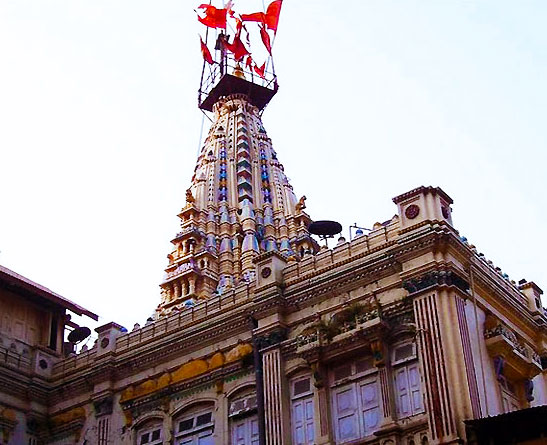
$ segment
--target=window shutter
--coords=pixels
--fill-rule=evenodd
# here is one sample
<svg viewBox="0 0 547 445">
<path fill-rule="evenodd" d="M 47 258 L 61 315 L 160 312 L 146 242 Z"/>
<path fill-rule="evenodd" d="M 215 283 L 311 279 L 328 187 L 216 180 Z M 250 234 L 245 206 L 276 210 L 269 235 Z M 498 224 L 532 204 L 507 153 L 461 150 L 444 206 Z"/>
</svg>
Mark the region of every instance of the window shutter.
<svg viewBox="0 0 547 445">
<path fill-rule="evenodd" d="M 292 406 L 293 406 L 292 412 L 293 412 L 292 418 L 293 432 L 293 436 L 295 445 L 301 445 L 305 444 L 304 418 L 304 400 L 298 400 L 293 402 Z"/>
<path fill-rule="evenodd" d="M 258 418 L 259 417 L 255 416 L 254 417 L 250 419 L 250 441 L 251 445 L 259 445 L 259 435 L 258 422 Z"/>
<path fill-rule="evenodd" d="M 361 398 L 361 404 L 363 412 L 363 424 L 365 435 L 368 435 L 378 428 L 380 421 L 379 397 L 377 379 L 365 383 L 360 386 Z"/>
<path fill-rule="evenodd" d="M 305 410 L 304 408 L 305 413 L 306 435 L 306 444 L 310 444 L 310 445 L 314 443 L 314 412 L 313 397 L 304 400 Z"/>
<path fill-rule="evenodd" d="M 259 441 L 258 426 L 258 418 L 255 414 L 254 416 L 245 418 L 233 423 L 231 427 L 232 435 L 232 445 L 258 445 Z M 212 437 L 211 439 L 211 444 L 213 444 Z M 208 444 L 210 442 L 205 442 Z"/>
<path fill-rule="evenodd" d="M 409 385 L 408 381 L 407 370 L 405 366 L 400 368 L 396 369 L 395 373 L 396 395 L 397 405 L 399 417 L 407 417 L 413 414 L 412 413 L 410 403 Z"/>
<path fill-rule="evenodd" d="M 408 373 L 409 387 L 411 394 L 412 406 L 412 410 L 413 414 L 417 414 L 424 411 L 420 375 L 418 362 L 414 364 L 408 366 Z"/>
<path fill-rule="evenodd" d="M 244 420 L 243 420 L 234 424 L 233 428 L 233 432 L 232 445 L 245 445 L 246 429 L 246 425 Z"/>
<path fill-rule="evenodd" d="M 337 438 L 341 441 L 345 441 L 359 438 L 359 426 L 357 415 L 357 398 L 354 384 L 353 384 L 335 389 L 334 394 L 335 420 L 335 427 Z"/>
</svg>

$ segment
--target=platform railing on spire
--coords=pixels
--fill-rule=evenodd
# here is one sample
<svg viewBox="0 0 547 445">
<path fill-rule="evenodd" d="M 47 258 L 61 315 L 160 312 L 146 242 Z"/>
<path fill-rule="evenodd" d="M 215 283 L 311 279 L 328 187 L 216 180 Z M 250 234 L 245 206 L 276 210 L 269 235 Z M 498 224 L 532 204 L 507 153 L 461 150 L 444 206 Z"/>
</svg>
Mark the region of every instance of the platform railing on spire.
<svg viewBox="0 0 547 445">
<path fill-rule="evenodd" d="M 277 82 L 277 78 L 273 69 L 266 69 L 264 73 L 264 77 L 261 77 L 252 70 L 235 61 L 234 57 L 228 57 L 225 61 L 224 69 L 222 71 L 220 65 L 216 64 L 212 66 L 208 66 L 207 62 L 204 62 L 202 74 L 202 79 L 200 87 L 198 91 L 198 100 L 200 107 L 210 93 L 214 86 L 218 84 L 221 78 L 226 74 L 230 74 L 237 77 L 239 73 L 243 74 L 244 78 L 250 82 L 257 85 L 268 89 L 273 92 L 277 91 L 278 86 Z"/>
<path fill-rule="evenodd" d="M 205 4 L 199 5 L 198 20 L 206 26 L 205 39 L 200 36 L 203 65 L 198 96 L 198 106 L 203 110 L 212 111 L 214 105 L 221 97 L 238 93 L 247 95 L 250 102 L 261 110 L 265 107 L 278 90 L 278 84 L 273 62 L 272 49 L 276 34 L 282 0 L 275 0 L 270 3 L 265 12 L 258 12 L 250 14 L 236 14 L 229 3 L 221 8 Z"/>
</svg>

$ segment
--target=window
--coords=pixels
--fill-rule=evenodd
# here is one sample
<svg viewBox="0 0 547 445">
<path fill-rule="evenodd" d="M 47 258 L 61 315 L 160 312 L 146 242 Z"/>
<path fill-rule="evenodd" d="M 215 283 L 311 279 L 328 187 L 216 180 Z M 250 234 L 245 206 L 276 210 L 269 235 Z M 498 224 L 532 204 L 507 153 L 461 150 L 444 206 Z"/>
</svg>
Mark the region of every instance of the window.
<svg viewBox="0 0 547 445">
<path fill-rule="evenodd" d="M 421 386 L 421 377 L 417 360 L 415 345 L 414 343 L 407 343 L 394 347 L 392 360 L 395 390 L 395 394 L 398 417 L 403 418 L 409 417 L 424 412 L 423 398 Z"/>
<path fill-rule="evenodd" d="M 259 445 L 258 419 L 257 412 L 257 400 L 254 390 L 248 391 L 242 395 L 241 393 L 229 402 L 229 413 L 231 441 L 232 445 Z"/>
<path fill-rule="evenodd" d="M 344 443 L 368 436 L 378 429 L 382 420 L 380 391 L 378 382 L 376 369 L 372 365 L 372 358 L 366 358 L 334 368 L 331 376 L 333 416 L 334 427 L 337 443 Z"/>
<path fill-rule="evenodd" d="M 154 419 L 144 424 L 138 429 L 137 436 L 137 445 L 160 445 L 163 443 L 162 424 L 160 420 Z"/>
<path fill-rule="evenodd" d="M 214 441 L 213 436 L 214 430 L 213 405 L 206 406 L 200 405 L 185 412 L 175 420 L 174 427 L 175 445 L 214 445 Z"/>
<path fill-rule="evenodd" d="M 251 416 L 232 421 L 231 427 L 232 445 L 259 445 L 258 418 L 259 417 L 255 414 Z"/>
<path fill-rule="evenodd" d="M 521 409 L 520 405 L 520 401 L 514 383 L 502 376 L 501 376 L 499 380 L 499 387 L 500 385 L 502 404 L 503 412 L 506 413 L 514 411 Z"/>
<path fill-rule="evenodd" d="M 315 435 L 314 426 L 314 407 L 312 385 L 310 376 L 296 378 L 291 381 L 291 412 L 292 430 L 293 444 L 298 445 L 304 445 L 313 444 Z"/>
</svg>

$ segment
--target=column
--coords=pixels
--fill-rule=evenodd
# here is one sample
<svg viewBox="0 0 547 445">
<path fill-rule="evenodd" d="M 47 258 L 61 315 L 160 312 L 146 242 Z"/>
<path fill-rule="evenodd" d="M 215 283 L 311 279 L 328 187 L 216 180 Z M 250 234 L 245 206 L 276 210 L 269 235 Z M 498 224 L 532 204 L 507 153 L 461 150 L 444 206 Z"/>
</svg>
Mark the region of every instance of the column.
<svg viewBox="0 0 547 445">
<path fill-rule="evenodd" d="M 439 320 L 437 295 L 434 293 L 418 296 L 414 301 L 414 310 L 418 334 L 418 341 L 420 360 L 424 371 L 425 395 L 430 430 L 433 443 L 455 443 L 457 437 L 450 394 L 448 388 L 449 384 L 447 376 L 445 352 L 443 345 Z"/>
<path fill-rule="evenodd" d="M 287 401 L 285 388 L 286 384 L 283 370 L 281 354 L 279 348 L 276 348 L 265 351 L 262 355 L 263 364 L 264 386 L 266 445 L 275 445 L 290 444 L 289 437 L 287 428 L 289 411 Z"/>
</svg>

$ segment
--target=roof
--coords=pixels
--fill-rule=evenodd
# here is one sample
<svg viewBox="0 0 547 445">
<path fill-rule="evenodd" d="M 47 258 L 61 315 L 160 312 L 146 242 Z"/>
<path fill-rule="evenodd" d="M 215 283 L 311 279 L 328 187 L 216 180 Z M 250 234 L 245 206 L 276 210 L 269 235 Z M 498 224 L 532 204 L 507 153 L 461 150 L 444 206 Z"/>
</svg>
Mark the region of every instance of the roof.
<svg viewBox="0 0 547 445">
<path fill-rule="evenodd" d="M 517 443 L 513 440 L 519 441 L 528 440 L 547 436 L 547 404 L 541 406 L 533 407 L 502 414 L 496 416 L 470 420 L 465 421 L 466 425 L 474 431 L 481 444 L 487 439 L 494 439 L 499 440 L 493 443 Z"/>
<path fill-rule="evenodd" d="M 453 204 L 453 200 L 439 187 L 425 186 L 421 186 L 403 194 L 396 196 L 391 200 L 396 204 L 397 204 L 405 200 L 422 193 L 426 194 L 430 193 L 434 195 L 438 195 L 442 198 L 449 204 Z"/>
<path fill-rule="evenodd" d="M 98 320 L 98 316 L 94 313 L 76 304 L 62 296 L 39 284 L 5 267 L 0 265 L 0 283 L 5 283 L 12 287 L 29 292 L 34 295 L 45 299 L 78 315 L 85 315 L 95 320 Z"/>
</svg>

